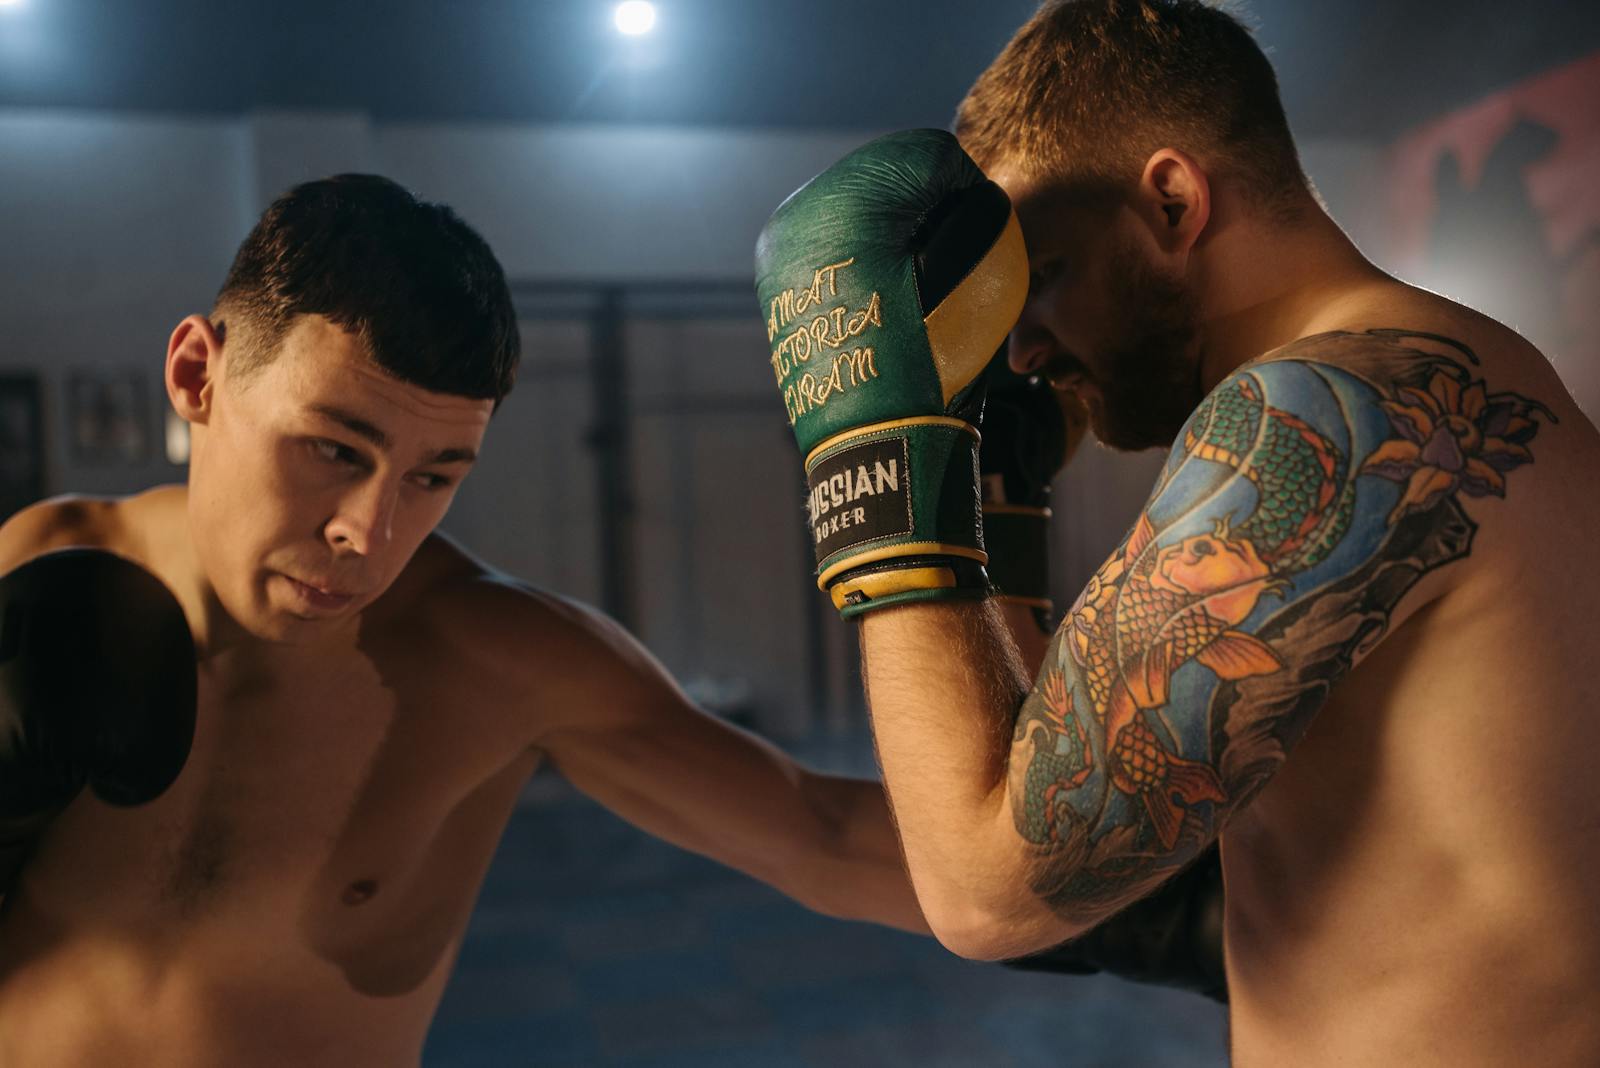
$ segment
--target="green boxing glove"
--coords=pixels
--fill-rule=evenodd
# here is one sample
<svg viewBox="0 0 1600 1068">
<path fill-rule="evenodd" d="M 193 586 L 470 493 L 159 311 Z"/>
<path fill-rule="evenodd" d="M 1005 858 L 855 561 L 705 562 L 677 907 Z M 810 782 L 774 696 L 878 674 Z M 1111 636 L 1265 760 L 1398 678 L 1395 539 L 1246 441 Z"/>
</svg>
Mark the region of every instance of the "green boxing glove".
<svg viewBox="0 0 1600 1068">
<path fill-rule="evenodd" d="M 845 617 L 906 602 L 980 598 L 987 594 L 977 463 L 984 369 L 1020 314 L 1027 290 L 1028 267 L 1020 230 L 1007 197 L 943 130 L 912 130 L 881 137 L 847 156 L 787 198 L 767 223 L 756 246 L 757 291 L 766 318 L 773 370 L 805 461 L 819 583 Z"/>
</svg>

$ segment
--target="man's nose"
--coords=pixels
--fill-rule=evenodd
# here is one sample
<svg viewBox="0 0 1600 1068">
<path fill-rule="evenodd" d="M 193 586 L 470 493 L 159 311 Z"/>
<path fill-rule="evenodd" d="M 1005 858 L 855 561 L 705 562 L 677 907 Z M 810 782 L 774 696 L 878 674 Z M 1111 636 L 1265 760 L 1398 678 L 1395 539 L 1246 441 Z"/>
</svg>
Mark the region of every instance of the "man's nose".
<svg viewBox="0 0 1600 1068">
<path fill-rule="evenodd" d="M 398 498 L 398 486 L 390 486 L 383 480 L 374 478 L 363 483 L 342 499 L 335 514 L 326 524 L 325 535 L 331 546 L 340 551 L 369 555 L 383 548 L 392 538 L 393 520 Z"/>
<path fill-rule="evenodd" d="M 1048 363 L 1054 349 L 1054 342 L 1048 331 L 1028 320 L 1026 312 L 1007 337 L 1007 361 L 1012 371 L 1021 375 L 1032 375 L 1040 373 Z"/>
</svg>

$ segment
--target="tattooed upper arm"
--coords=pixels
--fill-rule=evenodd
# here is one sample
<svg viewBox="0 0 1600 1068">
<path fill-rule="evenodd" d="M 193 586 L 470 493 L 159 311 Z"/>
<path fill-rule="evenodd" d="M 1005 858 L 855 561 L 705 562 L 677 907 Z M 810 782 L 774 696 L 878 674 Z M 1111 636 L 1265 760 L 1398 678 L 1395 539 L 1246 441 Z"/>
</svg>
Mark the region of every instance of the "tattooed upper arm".
<svg viewBox="0 0 1600 1068">
<path fill-rule="evenodd" d="M 1533 459 L 1527 447 L 1548 409 L 1515 393 L 1491 393 L 1473 371 L 1471 350 L 1447 339 L 1392 331 L 1321 335 L 1299 342 L 1271 361 L 1244 367 L 1215 388 L 1190 417 L 1128 539 L 1089 581 L 1053 641 L 1037 683 L 1019 711 L 1012 753 L 1011 788 L 1016 828 L 1035 848 L 1033 888 L 1061 911 L 1087 922 L 1142 895 L 1197 853 L 1280 766 L 1335 682 L 1378 642 L 1423 574 L 1469 554 L 1474 531 L 1467 499 L 1505 493 L 1506 472 Z"/>
</svg>

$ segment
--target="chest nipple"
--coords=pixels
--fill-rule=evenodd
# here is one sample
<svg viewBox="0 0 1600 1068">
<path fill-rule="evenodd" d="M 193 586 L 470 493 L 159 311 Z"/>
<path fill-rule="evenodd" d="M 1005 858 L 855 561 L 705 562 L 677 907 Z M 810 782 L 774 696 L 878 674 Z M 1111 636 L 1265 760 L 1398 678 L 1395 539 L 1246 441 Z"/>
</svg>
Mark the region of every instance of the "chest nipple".
<svg viewBox="0 0 1600 1068">
<path fill-rule="evenodd" d="M 341 896 L 342 903 L 348 906 L 359 906 L 371 900 L 378 893 L 379 886 L 377 880 L 368 878 L 355 881 L 349 884 L 344 890 Z"/>
</svg>

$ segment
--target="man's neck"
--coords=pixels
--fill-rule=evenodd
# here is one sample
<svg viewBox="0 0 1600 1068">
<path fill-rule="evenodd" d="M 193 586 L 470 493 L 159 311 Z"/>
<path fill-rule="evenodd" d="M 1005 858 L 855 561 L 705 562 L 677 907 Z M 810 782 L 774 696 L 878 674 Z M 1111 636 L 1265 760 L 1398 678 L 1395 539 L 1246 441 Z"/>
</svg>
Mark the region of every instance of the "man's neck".
<svg viewBox="0 0 1600 1068">
<path fill-rule="evenodd" d="M 1319 208 L 1313 208 L 1304 222 L 1288 226 L 1271 226 L 1253 221 L 1218 235 L 1206 251 L 1203 307 L 1208 310 L 1203 323 L 1202 386 L 1208 390 L 1244 363 L 1322 329 L 1331 312 L 1365 289 L 1394 284 L 1394 280 L 1366 260 L 1333 221 Z"/>
</svg>

